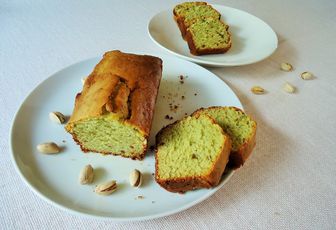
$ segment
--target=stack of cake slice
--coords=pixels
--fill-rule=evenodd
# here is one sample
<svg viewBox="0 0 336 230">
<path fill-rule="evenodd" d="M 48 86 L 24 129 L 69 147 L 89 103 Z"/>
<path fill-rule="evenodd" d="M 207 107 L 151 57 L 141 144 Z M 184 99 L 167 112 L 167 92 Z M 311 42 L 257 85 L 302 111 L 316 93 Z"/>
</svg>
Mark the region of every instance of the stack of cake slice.
<svg viewBox="0 0 336 230">
<path fill-rule="evenodd" d="M 251 153 L 255 145 L 256 129 L 256 122 L 253 120 L 240 109 L 233 107 L 212 107 L 205 109 L 199 109 L 191 115 L 164 128 L 156 135 L 156 170 L 155 179 L 165 189 L 172 192 L 181 192 L 181 193 L 199 188 L 209 188 L 217 185 L 228 163 L 231 168 L 237 168 L 244 164 L 244 163 Z"/>
<path fill-rule="evenodd" d="M 231 37 L 230 33 L 228 32 L 229 26 L 220 20 L 221 14 L 210 5 L 205 2 L 186 2 L 175 6 L 173 12 L 175 21 L 176 21 L 179 28 L 182 36 L 187 42 L 191 53 L 195 55 L 214 54 L 219 53 L 223 53 L 230 49 L 232 44 Z"/>
</svg>

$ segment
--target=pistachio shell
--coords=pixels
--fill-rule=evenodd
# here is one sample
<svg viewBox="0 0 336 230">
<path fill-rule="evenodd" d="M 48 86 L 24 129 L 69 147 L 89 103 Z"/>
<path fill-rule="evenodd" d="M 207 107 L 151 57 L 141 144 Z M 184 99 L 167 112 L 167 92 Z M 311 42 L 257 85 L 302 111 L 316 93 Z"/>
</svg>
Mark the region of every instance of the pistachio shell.
<svg viewBox="0 0 336 230">
<path fill-rule="evenodd" d="M 92 166 L 89 164 L 87 165 L 82 169 L 80 173 L 79 180 L 80 184 L 89 184 L 93 182 L 94 175 L 94 171 Z"/>
<path fill-rule="evenodd" d="M 114 192 L 117 188 L 117 184 L 115 180 L 113 180 L 111 181 L 97 185 L 96 189 L 95 187 L 95 192 L 100 195 L 109 195 Z"/>
<path fill-rule="evenodd" d="M 301 75 L 300 75 L 303 80 L 310 80 L 314 78 L 312 77 L 314 77 L 312 73 L 306 71 L 306 72 L 301 73 Z"/>
<path fill-rule="evenodd" d="M 281 70 L 286 71 L 288 72 L 293 70 L 293 66 L 289 63 L 281 63 L 280 68 Z"/>
<path fill-rule="evenodd" d="M 255 86 L 251 88 L 251 91 L 255 94 L 264 94 L 265 92 L 265 91 L 262 87 L 258 86 Z"/>
<path fill-rule="evenodd" d="M 59 149 L 58 145 L 53 142 L 48 142 L 44 143 L 37 145 L 37 150 L 42 153 L 47 154 L 52 154 L 60 152 L 60 147 Z"/>
<path fill-rule="evenodd" d="M 58 112 L 53 112 L 49 113 L 49 116 L 50 120 L 56 123 L 63 124 L 66 120 L 66 118 L 62 113 Z"/>
<path fill-rule="evenodd" d="M 294 93 L 295 91 L 295 87 L 289 83 L 287 82 L 286 82 L 283 87 L 283 90 L 289 93 Z"/>
<path fill-rule="evenodd" d="M 140 171 L 136 169 L 135 169 L 130 173 L 129 178 L 130 185 L 137 188 L 141 186 L 142 182 L 142 175 Z"/>
</svg>

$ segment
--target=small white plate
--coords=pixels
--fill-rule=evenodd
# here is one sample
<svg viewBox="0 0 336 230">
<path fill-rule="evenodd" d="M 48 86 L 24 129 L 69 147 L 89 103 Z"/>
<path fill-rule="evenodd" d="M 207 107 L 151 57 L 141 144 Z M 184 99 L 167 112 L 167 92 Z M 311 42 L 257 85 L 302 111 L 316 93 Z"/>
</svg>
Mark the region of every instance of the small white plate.
<svg viewBox="0 0 336 230">
<path fill-rule="evenodd" d="M 220 5 L 212 5 L 215 9 L 221 13 L 221 19 L 230 26 L 229 30 L 232 35 L 232 46 L 229 51 L 223 54 L 218 54 L 197 56 L 190 54 L 187 42 L 183 40 L 179 29 L 173 18 L 173 10 L 171 9 L 156 14 L 150 21 L 148 27 L 149 35 L 154 42 L 162 48 L 171 53 L 177 56 L 196 63 L 209 66 L 239 66 L 254 63 L 262 60 L 268 57 L 276 50 L 278 42 L 277 36 L 270 26 L 260 19 L 246 12 L 236 9 Z"/>
<path fill-rule="evenodd" d="M 223 176 L 220 185 L 212 189 L 202 189 L 181 195 L 168 192 L 159 186 L 154 179 L 155 163 L 153 152 L 148 151 L 144 161 L 138 161 L 110 155 L 106 156 L 95 153 L 83 153 L 64 129 L 63 125 L 52 123 L 47 115 L 52 111 L 59 111 L 67 115 L 71 114 L 73 108 L 75 95 L 82 89 L 81 79 L 89 74 L 101 58 L 93 58 L 70 66 L 52 75 L 38 86 L 25 100 L 16 114 L 11 130 L 10 144 L 12 152 L 12 158 L 17 171 L 32 190 L 51 204 L 74 213 L 84 215 L 123 221 L 151 219 L 168 215 L 184 210 L 204 200 L 220 189 L 233 174 L 231 169 Z M 207 70 L 190 62 L 173 57 L 163 57 L 163 75 L 158 96 L 150 141 L 153 145 L 155 135 L 163 126 L 183 117 L 185 113 L 189 114 L 198 108 L 216 105 L 230 105 L 242 108 L 240 101 L 229 87 L 217 77 Z M 94 193 L 95 185 L 111 179 L 116 179 L 119 186 L 116 192 L 109 196 L 101 196 Z M 95 182 L 91 185 L 80 185 L 78 181 L 79 171 L 87 164 L 91 164 L 95 169 Z M 39 153 L 36 149 L 36 144 L 52 141 L 60 145 L 64 149 L 61 153 L 53 155 L 46 155 Z M 129 173 L 136 168 L 144 173 L 144 182 L 142 187 L 138 189 L 132 188 L 128 182 Z M 180 104 L 176 113 L 170 111 L 169 103 Z M 179 75 L 187 76 L 182 85 L 180 82 Z M 164 119 L 167 114 L 174 117 L 174 120 Z"/>
</svg>

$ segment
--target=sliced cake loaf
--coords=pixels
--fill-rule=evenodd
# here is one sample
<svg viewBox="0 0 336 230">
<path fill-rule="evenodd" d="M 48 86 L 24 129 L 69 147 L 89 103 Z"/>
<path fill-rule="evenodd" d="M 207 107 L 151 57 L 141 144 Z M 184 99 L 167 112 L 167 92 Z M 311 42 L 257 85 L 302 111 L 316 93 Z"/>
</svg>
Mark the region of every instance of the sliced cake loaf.
<svg viewBox="0 0 336 230">
<path fill-rule="evenodd" d="M 193 115 L 207 115 L 214 119 L 222 128 L 227 135 L 231 138 L 232 142 L 232 148 L 229 160 L 229 166 L 235 168 L 242 166 L 251 153 L 255 145 L 256 141 L 256 131 L 257 125 L 255 121 L 247 115 L 241 110 L 235 107 L 212 107 L 205 109 L 200 109 L 193 113 Z"/>
<path fill-rule="evenodd" d="M 231 147 L 231 139 L 224 133 L 222 129 L 213 119 L 206 115 L 200 114 L 201 115 L 189 116 L 162 129 L 156 136 L 156 155 L 155 153 L 156 167 L 155 178 L 158 184 L 159 184 L 168 191 L 181 193 L 198 188 L 209 188 L 217 185 L 219 182 L 228 160 Z"/>
<path fill-rule="evenodd" d="M 224 23 L 220 20 L 215 19 L 211 18 L 207 18 L 203 19 L 199 19 L 189 26 L 186 33 L 186 40 L 188 43 L 189 48 L 191 53 L 195 55 L 223 53 L 230 49 L 232 43 L 231 40 L 231 36 L 228 30 L 229 26 Z"/>
<path fill-rule="evenodd" d="M 188 27 L 197 19 L 204 18 L 208 18 L 210 17 L 219 20 L 221 16 L 220 13 L 213 8 L 205 2 L 185 2 L 175 6 L 173 10 L 174 18 L 181 32 L 183 38 L 185 38 L 186 32 Z"/>
<path fill-rule="evenodd" d="M 147 148 L 147 139 L 150 132 L 156 99 L 162 73 L 162 60 L 156 57 L 145 55 L 139 55 L 123 53 L 119 51 L 111 51 L 104 54 L 103 58 L 96 66 L 85 82 L 82 92 L 77 94 L 75 101 L 75 107 L 68 123 L 65 128 L 72 135 L 74 140 L 78 143 L 84 152 L 90 151 L 118 155 L 135 159 L 143 159 Z"/>
</svg>

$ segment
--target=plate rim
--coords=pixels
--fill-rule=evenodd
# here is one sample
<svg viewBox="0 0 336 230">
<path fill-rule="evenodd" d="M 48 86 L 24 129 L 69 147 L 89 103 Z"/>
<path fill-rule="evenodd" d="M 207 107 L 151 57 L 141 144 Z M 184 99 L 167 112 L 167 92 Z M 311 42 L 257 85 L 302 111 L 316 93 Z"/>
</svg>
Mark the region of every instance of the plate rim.
<svg viewBox="0 0 336 230">
<path fill-rule="evenodd" d="M 191 57 L 186 56 L 182 54 L 175 52 L 166 47 L 157 41 L 151 34 L 150 26 L 153 19 L 155 17 L 160 14 L 171 11 L 173 10 L 171 8 L 163 10 L 157 13 L 150 18 L 147 24 L 147 33 L 150 38 L 156 45 L 169 53 L 188 61 L 202 65 L 214 67 L 220 67 L 241 66 L 253 64 L 259 62 L 268 58 L 269 57 L 277 50 L 279 41 L 276 33 L 271 26 L 266 23 L 265 21 L 254 15 L 246 11 L 231 7 L 223 5 L 217 4 L 210 4 L 215 7 L 213 8 L 219 7 L 223 7 L 232 10 L 239 11 L 245 13 L 254 18 L 255 18 L 261 22 L 272 31 L 275 39 L 275 45 L 274 50 L 267 55 L 258 59 L 255 59 L 255 60 L 242 63 L 233 62 L 231 63 L 227 63 L 212 61 L 208 61 Z M 197 57 L 201 57 L 203 56 L 199 56 Z"/>
<path fill-rule="evenodd" d="M 58 208 L 74 215 L 84 217 L 96 219 L 107 220 L 112 220 L 118 222 L 142 221 L 155 219 L 179 213 L 188 209 L 204 201 L 209 198 L 215 193 L 221 189 L 230 179 L 237 170 L 231 169 L 230 168 L 222 182 L 215 187 L 208 190 L 208 192 L 197 199 L 180 207 L 167 211 L 156 214 L 152 214 L 148 215 L 132 217 L 118 217 L 99 215 L 100 214 L 82 212 L 78 210 L 72 209 L 53 200 L 42 193 L 28 180 L 18 165 L 18 161 L 17 154 L 14 153 L 14 130 L 16 122 L 24 105 L 29 99 L 35 91 L 51 78 L 63 71 L 68 69 L 73 68 L 77 65 L 81 66 L 87 62 L 91 62 L 95 60 L 99 60 L 102 58 L 100 56 L 96 56 L 79 61 L 66 66 L 53 73 L 49 75 L 34 87 L 25 97 L 20 104 L 14 115 L 12 119 L 10 128 L 9 133 L 8 143 L 10 152 L 11 161 L 16 171 L 20 178 L 29 189 L 35 194 L 50 205 Z M 232 92 L 235 96 L 241 106 L 240 108 L 244 109 L 242 104 L 238 97 L 231 88 L 221 79 L 218 76 L 207 69 L 192 62 L 186 60 L 180 59 L 176 57 L 167 55 L 160 55 L 160 58 L 176 59 L 174 60 L 178 61 L 187 62 L 198 67 L 203 69 L 208 72 L 215 77 L 222 81 Z M 148 55 L 157 55 L 154 53 L 148 53 Z"/>
</svg>

